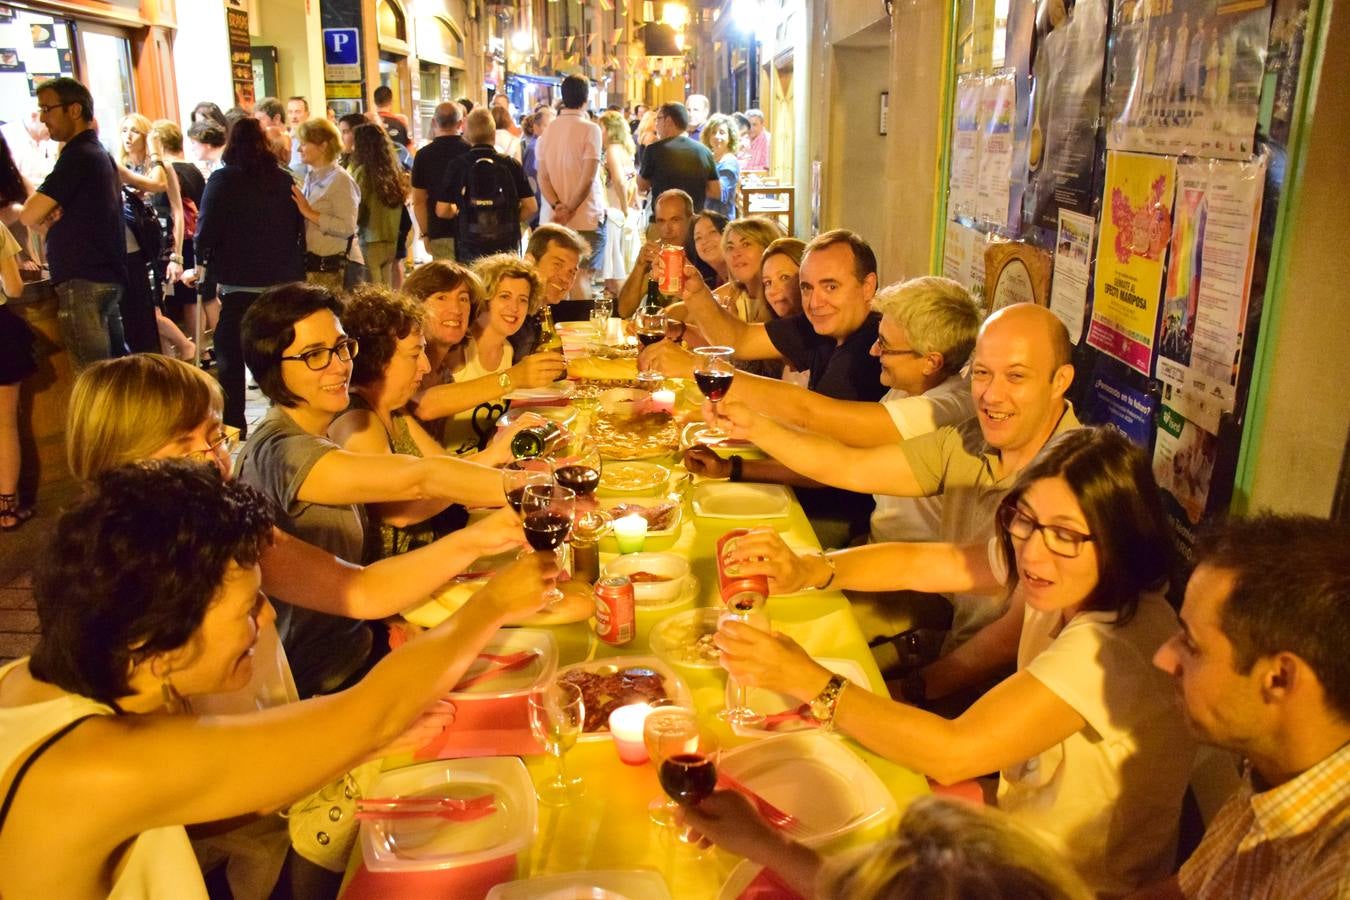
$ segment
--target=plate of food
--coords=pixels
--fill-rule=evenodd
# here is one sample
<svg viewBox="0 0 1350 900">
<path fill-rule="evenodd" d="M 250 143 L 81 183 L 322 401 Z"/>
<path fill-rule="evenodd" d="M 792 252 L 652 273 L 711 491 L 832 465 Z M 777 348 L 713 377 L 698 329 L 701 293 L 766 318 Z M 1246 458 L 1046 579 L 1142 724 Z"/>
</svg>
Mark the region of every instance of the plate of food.
<svg viewBox="0 0 1350 900">
<path fill-rule="evenodd" d="M 621 575 L 629 577 L 634 589 L 635 605 L 640 609 L 667 608 L 679 602 L 687 592 L 687 581 L 692 578 L 688 560 L 676 554 L 665 552 L 637 552 L 618 556 L 605 565 L 604 575 Z"/>
<path fill-rule="evenodd" d="M 647 413 L 626 417 L 613 416 L 601 410 L 596 413 L 591 423 L 590 434 L 602 455 L 608 459 L 619 460 L 636 460 L 671 455 L 679 449 L 679 431 L 674 417 L 666 412 Z"/>
<path fill-rule="evenodd" d="M 436 593 L 428 600 L 404 610 L 401 614 L 406 621 L 423 628 L 434 628 L 459 609 L 486 583 L 491 573 L 482 572 L 455 579 Z M 544 627 L 587 621 L 594 613 L 594 601 L 590 586 L 578 581 L 569 581 L 558 584 L 564 598 L 547 610 L 543 610 L 518 623 L 525 626 Z"/>
<path fill-rule="evenodd" d="M 620 706 L 669 698 L 681 706 L 693 707 L 692 693 L 684 680 L 662 661 L 650 656 L 626 656 L 587 661 L 559 669 L 556 680 L 574 683 L 582 690 L 585 720 L 579 741 L 611 740 L 608 728 L 609 714 Z"/>
<path fill-rule="evenodd" d="M 631 460 L 608 462 L 603 465 L 598 491 L 605 493 L 626 494 L 648 494 L 664 490 L 669 481 L 671 470 L 667 467 L 656 463 Z"/>
<path fill-rule="evenodd" d="M 720 669 L 720 652 L 713 642 L 722 610 L 717 608 L 699 608 L 686 611 L 670 617 L 659 623 L 652 629 L 649 640 L 652 651 L 662 659 L 673 665 L 696 669 Z"/>
</svg>

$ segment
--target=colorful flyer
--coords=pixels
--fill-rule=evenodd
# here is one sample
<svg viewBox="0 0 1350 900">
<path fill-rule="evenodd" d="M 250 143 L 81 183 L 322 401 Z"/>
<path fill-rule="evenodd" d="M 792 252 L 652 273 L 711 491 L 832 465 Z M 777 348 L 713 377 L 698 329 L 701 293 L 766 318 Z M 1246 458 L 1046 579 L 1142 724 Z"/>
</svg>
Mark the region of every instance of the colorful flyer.
<svg viewBox="0 0 1350 900">
<path fill-rule="evenodd" d="M 997 230 L 1010 229 L 1010 190 L 1013 149 L 1013 124 L 1016 108 L 1015 74 L 1008 72 L 986 78 L 980 102 L 980 135 L 978 159 L 977 200 L 976 217 Z"/>
<path fill-rule="evenodd" d="M 1266 162 L 1264 156 L 1251 163 L 1189 159 L 1178 161 L 1175 218 L 1164 295 L 1156 377 L 1164 383 L 1165 398 L 1171 407 L 1212 434 L 1218 434 L 1220 414 L 1233 411 L 1254 261 Z"/>
<path fill-rule="evenodd" d="M 983 304 L 985 275 L 985 260 L 986 236 L 977 230 L 954 222 L 948 222 L 946 228 L 943 275 L 956 281 L 965 286 L 977 303 Z"/>
<path fill-rule="evenodd" d="M 977 181 L 979 174 L 980 112 L 983 79 L 975 76 L 963 76 L 958 81 L 956 92 L 956 111 L 952 139 L 949 190 L 949 218 L 972 222 L 977 216 Z"/>
<path fill-rule="evenodd" d="M 1153 459 L 1153 474 L 1160 488 L 1175 500 L 1192 526 L 1199 523 L 1204 514 L 1208 499 L 1218 446 L 1217 437 L 1194 424 L 1177 412 L 1164 405 L 1161 409 Z"/>
<path fill-rule="evenodd" d="M 1139 446 L 1147 448 L 1152 438 L 1156 400 L 1147 393 L 1133 388 L 1122 379 L 1106 370 L 1115 363 L 1099 364 L 1093 380 L 1091 398 L 1092 407 L 1091 421 L 1117 430 Z"/>
<path fill-rule="evenodd" d="M 1173 158 L 1128 153 L 1108 152 L 1101 227 L 1098 239 L 1092 317 L 1088 334 L 1088 344 L 1116 358 L 1144 374 L 1150 375 L 1165 255 L 1171 235 L 1175 166 Z"/>
<path fill-rule="evenodd" d="M 1271 17 L 1269 0 L 1116 0 L 1106 88 L 1109 149 L 1244 160 L 1253 152 Z"/>
<path fill-rule="evenodd" d="M 1088 290 L 1090 282 L 1092 242 L 1095 224 L 1091 216 L 1060 209 L 1049 304 L 1049 308 L 1064 324 L 1075 346 L 1082 339 Z"/>
</svg>

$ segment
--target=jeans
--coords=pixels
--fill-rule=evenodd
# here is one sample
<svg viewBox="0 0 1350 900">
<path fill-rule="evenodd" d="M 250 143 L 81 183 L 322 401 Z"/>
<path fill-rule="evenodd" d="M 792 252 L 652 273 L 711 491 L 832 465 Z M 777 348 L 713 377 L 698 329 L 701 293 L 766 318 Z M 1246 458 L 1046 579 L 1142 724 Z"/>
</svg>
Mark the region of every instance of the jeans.
<svg viewBox="0 0 1350 900">
<path fill-rule="evenodd" d="M 78 279 L 71 279 L 55 285 L 54 289 L 58 296 L 58 316 L 60 333 L 75 370 L 80 370 L 99 360 L 127 354 L 119 302 L 125 287 L 121 284 L 94 282 Z"/>
<path fill-rule="evenodd" d="M 215 332 L 214 343 L 219 379 L 225 397 L 223 423 L 246 431 L 245 406 L 245 367 L 243 359 L 241 328 L 242 317 L 262 292 L 242 291 L 222 292 L 221 299 L 221 309 Z"/>
</svg>

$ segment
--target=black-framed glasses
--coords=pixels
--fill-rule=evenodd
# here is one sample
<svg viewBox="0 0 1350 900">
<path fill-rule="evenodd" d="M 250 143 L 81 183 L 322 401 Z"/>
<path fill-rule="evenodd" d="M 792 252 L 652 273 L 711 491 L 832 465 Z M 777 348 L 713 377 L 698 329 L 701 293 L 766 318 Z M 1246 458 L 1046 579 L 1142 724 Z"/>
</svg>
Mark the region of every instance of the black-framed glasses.
<svg viewBox="0 0 1350 900">
<path fill-rule="evenodd" d="M 878 349 L 878 355 L 883 356 L 909 355 L 919 357 L 925 355 L 920 352 L 911 348 L 898 348 L 890 347 L 879 334 L 875 341 L 875 345 Z"/>
<path fill-rule="evenodd" d="M 334 354 L 343 362 L 349 362 L 358 355 L 359 345 L 356 339 L 347 338 L 339 341 L 331 348 L 322 347 L 313 349 L 297 355 L 279 357 L 285 361 L 302 361 L 311 371 L 322 371 L 330 365 Z"/>
<path fill-rule="evenodd" d="M 48 114 L 51 110 L 63 108 L 66 106 L 70 105 L 70 102 L 59 102 L 57 103 L 48 105 L 38 104 L 37 107 L 41 114 Z"/>
<path fill-rule="evenodd" d="M 184 457 L 195 462 L 214 463 L 220 458 L 222 453 L 228 456 L 232 456 L 239 444 L 240 431 L 236 428 L 222 425 L 217 433 L 210 441 L 205 449 L 189 451 Z"/>
<path fill-rule="evenodd" d="M 1047 549 L 1052 553 L 1067 558 L 1076 558 L 1081 554 L 1082 544 L 1096 540 L 1093 536 L 1060 526 L 1043 524 L 1014 505 L 1004 503 L 998 510 L 998 521 L 1002 528 L 1013 538 L 1022 541 L 1029 540 L 1034 532 L 1040 531 Z"/>
</svg>

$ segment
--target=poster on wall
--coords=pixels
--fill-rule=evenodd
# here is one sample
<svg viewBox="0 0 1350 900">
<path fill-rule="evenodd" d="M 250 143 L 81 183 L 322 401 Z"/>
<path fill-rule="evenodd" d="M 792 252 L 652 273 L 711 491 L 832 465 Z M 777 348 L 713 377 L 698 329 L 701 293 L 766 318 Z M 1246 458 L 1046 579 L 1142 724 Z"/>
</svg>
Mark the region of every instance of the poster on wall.
<svg viewBox="0 0 1350 900">
<path fill-rule="evenodd" d="M 1254 260 L 1266 162 L 1264 156 L 1251 163 L 1187 158 L 1177 163 L 1175 211 L 1168 270 L 1164 285 L 1161 332 L 1156 376 L 1164 385 L 1164 398 L 1173 409 L 1211 434 L 1218 434 L 1220 414 L 1233 411 Z"/>
<path fill-rule="evenodd" d="M 1108 127 L 1107 144 L 1110 149 L 1237 159 L 1245 159 L 1253 152 L 1271 17 L 1270 0 L 1115 0 L 1114 32 L 1108 63 L 1107 110 Z"/>
<path fill-rule="evenodd" d="M 1091 216 L 1060 209 L 1055 247 L 1049 308 L 1064 324 L 1074 344 L 1078 344 L 1082 337 L 1091 268 L 1091 255 L 1095 222 Z"/>
<path fill-rule="evenodd" d="M 1018 303 L 1031 303 L 1042 306 L 1048 306 L 1052 261 L 1050 254 L 1039 248 L 1020 241 L 994 240 L 985 249 L 985 295 L 988 301 L 987 306 L 991 312 Z"/>
<path fill-rule="evenodd" d="M 1160 488 L 1176 502 L 1190 525 L 1194 526 L 1200 522 L 1207 504 L 1217 452 L 1218 439 L 1164 404 L 1160 413 L 1153 459 L 1153 474 Z"/>
<path fill-rule="evenodd" d="M 977 302 L 983 305 L 985 277 L 984 259 L 987 237 L 976 229 L 953 222 L 948 222 L 945 232 L 943 275 L 962 284 Z"/>
<path fill-rule="evenodd" d="M 1016 230 L 1010 222 L 1010 188 L 1013 147 L 1013 122 L 1016 110 L 1015 77 L 1010 71 L 987 77 L 980 98 L 977 197 L 976 218 L 999 230 Z"/>
<path fill-rule="evenodd" d="M 242 3 L 231 0 L 226 4 L 226 15 L 228 35 L 231 57 L 231 76 L 234 89 L 234 99 L 236 105 L 251 111 L 255 102 L 253 73 L 247 7 Z"/>
<path fill-rule="evenodd" d="M 1122 379 L 1106 370 L 1113 362 L 1098 365 L 1092 384 L 1090 421 L 1116 430 L 1141 447 L 1148 448 L 1152 440 L 1156 407 L 1156 400 L 1147 393 L 1133 388 Z"/>
<path fill-rule="evenodd" d="M 1106 41 L 1108 0 L 1078 0 L 1069 16 L 1040 40 L 1033 68 L 1032 113 L 1027 155 L 1028 182 L 1022 205 L 1029 225 L 1052 232 L 1059 226 L 1057 211 L 1061 209 L 1088 215 L 1092 214 L 1097 128 L 1100 112 L 1101 83 Z"/>
<path fill-rule="evenodd" d="M 977 182 L 979 174 L 980 116 L 980 101 L 983 90 L 983 80 L 976 76 L 963 76 L 958 81 L 956 91 L 956 112 L 952 137 L 949 190 L 949 218 L 973 222 L 977 211 Z"/>
<path fill-rule="evenodd" d="M 1150 374 L 1165 256 L 1170 237 L 1176 161 L 1172 158 L 1129 153 L 1108 152 L 1101 227 L 1097 245 L 1093 308 L 1087 343 L 1146 375 Z"/>
</svg>

